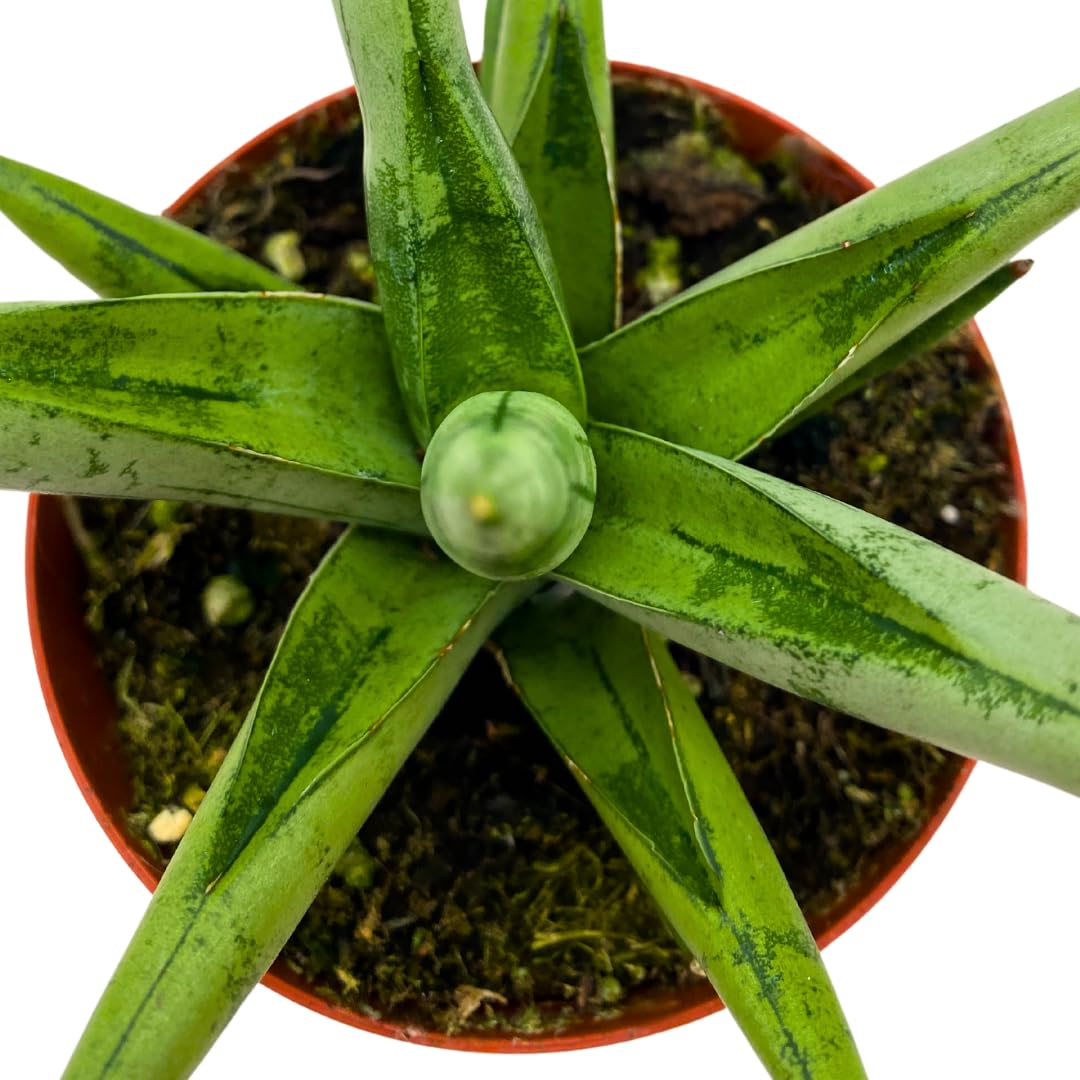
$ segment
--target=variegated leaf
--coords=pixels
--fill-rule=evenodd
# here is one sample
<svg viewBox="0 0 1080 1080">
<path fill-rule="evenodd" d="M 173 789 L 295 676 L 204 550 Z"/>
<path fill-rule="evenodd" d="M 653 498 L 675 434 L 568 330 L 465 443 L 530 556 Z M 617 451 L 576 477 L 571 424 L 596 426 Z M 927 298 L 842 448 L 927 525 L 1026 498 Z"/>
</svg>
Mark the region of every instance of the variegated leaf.
<svg viewBox="0 0 1080 1080">
<path fill-rule="evenodd" d="M 187 1077 L 278 952 L 361 825 L 439 709 L 488 632 L 524 594 L 523 588 L 494 585 L 433 557 L 411 539 L 368 535 L 353 529 L 329 553 L 293 613 L 264 684 L 244 726 L 168 868 L 64 1075 L 72 1080 L 170 1080 Z"/>
<path fill-rule="evenodd" d="M 733 459 L 744 454 L 1001 266 L 1015 251 L 1080 206 L 1080 90 L 1076 90 L 883 187 L 870 192 L 726 268 L 581 353 L 593 417 Z"/>
<path fill-rule="evenodd" d="M 396 371 L 413 429 L 423 445 L 451 409 L 469 396 L 491 390 L 525 390 L 543 393 L 562 403 L 579 421 L 585 416 L 584 389 L 550 251 L 521 173 L 483 98 L 469 59 L 457 4 L 449 0 L 334 0 L 354 73 L 365 123 L 365 174 L 369 236 Z"/>
<path fill-rule="evenodd" d="M 420 468 L 393 376 L 380 312 L 360 302 L 305 295 L 228 293 L 169 296 L 121 300 L 0 306 L 0 486 L 23 490 L 212 502 L 277 512 L 307 514 L 423 532 L 418 493 Z"/>
<path fill-rule="evenodd" d="M 504 669 L 519 695 L 547 732 L 672 926 L 705 971 L 774 1080 L 851 1080 L 865 1077 L 855 1045 L 813 939 L 769 842 L 661 638 L 582 598 L 546 594 L 535 599 L 495 632 Z"/>
<path fill-rule="evenodd" d="M 1080 618 L 1039 598 L 1018 585 L 890 523 L 823 496 L 731 462 L 618 428 L 593 424 L 589 432 L 598 467 L 598 498 L 590 532 L 557 574 L 601 602 L 667 636 L 765 681 L 887 727 L 1080 793 Z"/>
<path fill-rule="evenodd" d="M 160 293 L 263 290 L 290 291 L 296 288 L 291 282 L 247 257 L 164 217 L 143 213 L 71 181 L 0 156 L 0 210 L 34 242 L 102 297 L 120 297 Z"/>
<path fill-rule="evenodd" d="M 620 243 L 614 180 L 614 137 L 610 83 L 603 37 L 602 4 L 597 0 L 534 0 L 503 5 L 491 17 L 499 23 L 482 66 L 485 94 L 521 168 L 538 211 L 555 260 L 576 342 L 583 346 L 613 331 L 619 318 Z"/>
</svg>

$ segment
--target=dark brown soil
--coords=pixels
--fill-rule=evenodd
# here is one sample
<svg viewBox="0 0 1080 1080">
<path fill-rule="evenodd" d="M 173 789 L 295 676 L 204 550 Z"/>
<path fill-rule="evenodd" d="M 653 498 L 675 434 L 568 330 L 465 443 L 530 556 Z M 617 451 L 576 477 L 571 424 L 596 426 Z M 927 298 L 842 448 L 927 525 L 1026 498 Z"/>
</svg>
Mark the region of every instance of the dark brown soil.
<svg viewBox="0 0 1080 1080">
<path fill-rule="evenodd" d="M 372 1014 L 445 1030 L 500 1027 L 537 1032 L 588 1014 L 609 1015 L 635 992 L 700 980 L 565 768 L 498 677 L 491 659 L 482 654 L 372 817 L 283 953 L 290 966 L 311 976 L 326 994 Z M 196 807 L 257 688 L 291 605 L 337 529 L 331 525 L 200 507 L 86 501 L 79 508 L 97 550 L 87 608 L 107 675 L 116 687 L 137 796 L 129 819 L 137 834 L 166 806 Z M 860 890 L 886 854 L 916 833 L 957 761 L 936 749 L 860 724 L 679 649 L 678 658 L 781 858 L 797 895 L 815 925 Z M 961 338 L 887 376 L 757 453 L 751 463 L 886 517 L 996 568 L 1004 566 L 999 524 L 1013 509 L 997 393 Z M 828 208 L 773 162 L 753 166 L 728 148 L 722 122 L 702 102 L 623 84 L 617 89 L 620 206 L 625 227 L 625 310 L 629 317 Z M 308 289 L 374 298 L 360 193 L 360 134 L 355 120 L 339 138 L 317 121 L 245 185 L 229 176 L 184 219 L 258 258 L 269 252 Z M 238 627 L 209 627 L 200 608 L 204 583 L 227 574 L 251 588 L 256 612 Z M 170 853 L 146 839 L 156 858 Z"/>
</svg>

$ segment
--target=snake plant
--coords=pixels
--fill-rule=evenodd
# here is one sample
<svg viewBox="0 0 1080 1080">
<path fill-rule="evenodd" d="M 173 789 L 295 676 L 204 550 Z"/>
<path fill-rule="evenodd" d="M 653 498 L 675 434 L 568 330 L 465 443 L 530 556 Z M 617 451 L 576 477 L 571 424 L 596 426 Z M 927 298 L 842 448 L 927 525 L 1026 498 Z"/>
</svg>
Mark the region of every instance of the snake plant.
<svg viewBox="0 0 1080 1080">
<path fill-rule="evenodd" d="M 865 1074 L 819 954 L 769 845 L 666 647 L 672 640 L 812 699 L 1080 794 L 1080 620 L 1009 581 L 886 522 L 738 463 L 756 445 L 895 362 L 999 292 L 1012 254 L 1080 205 L 1080 91 L 1074 91 L 767 246 L 625 326 L 620 320 L 612 113 L 599 0 L 489 0 L 482 77 L 475 77 L 453 0 L 334 0 L 366 128 L 363 188 L 381 306 L 297 292 L 289 280 L 203 237 L 26 165 L 0 158 L 0 209 L 104 300 L 0 305 L 0 478 L 11 489 L 211 502 L 350 522 L 300 598 L 247 721 L 181 843 L 71 1062 L 69 1077 L 186 1077 L 273 958 L 478 649 L 490 642 L 510 683 L 563 756 L 674 929 L 711 980 L 772 1077 L 843 1080 Z"/>
</svg>

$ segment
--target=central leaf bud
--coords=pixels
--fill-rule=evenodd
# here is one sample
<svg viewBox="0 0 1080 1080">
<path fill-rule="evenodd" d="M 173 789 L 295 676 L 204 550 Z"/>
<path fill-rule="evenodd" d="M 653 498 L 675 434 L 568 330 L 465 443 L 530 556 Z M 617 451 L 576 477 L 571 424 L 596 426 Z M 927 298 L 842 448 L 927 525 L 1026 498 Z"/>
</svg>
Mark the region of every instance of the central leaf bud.
<svg viewBox="0 0 1080 1080">
<path fill-rule="evenodd" d="M 478 394 L 455 407 L 435 432 L 425 454 L 421 483 L 423 517 L 442 550 L 462 567 L 478 575 L 501 580 L 523 579 L 546 573 L 564 561 L 576 548 L 591 522 L 596 490 L 595 461 L 584 430 L 568 410 L 546 395 L 523 391 L 497 391 Z"/>
</svg>

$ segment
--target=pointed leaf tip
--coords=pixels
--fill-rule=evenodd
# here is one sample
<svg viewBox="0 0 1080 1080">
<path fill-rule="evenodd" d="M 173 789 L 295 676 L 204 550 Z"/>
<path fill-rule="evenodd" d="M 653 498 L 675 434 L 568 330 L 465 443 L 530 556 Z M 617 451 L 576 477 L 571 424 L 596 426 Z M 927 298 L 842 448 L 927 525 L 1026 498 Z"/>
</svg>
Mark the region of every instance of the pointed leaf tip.
<svg viewBox="0 0 1080 1080">
<path fill-rule="evenodd" d="M 0 210 L 33 241 L 102 297 L 118 297 L 164 293 L 265 290 L 269 291 L 296 290 L 296 285 L 238 252 L 166 218 L 139 211 L 81 185 L 8 158 L 0 157 Z"/>
</svg>

